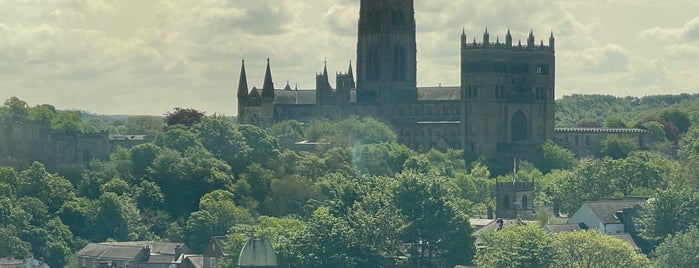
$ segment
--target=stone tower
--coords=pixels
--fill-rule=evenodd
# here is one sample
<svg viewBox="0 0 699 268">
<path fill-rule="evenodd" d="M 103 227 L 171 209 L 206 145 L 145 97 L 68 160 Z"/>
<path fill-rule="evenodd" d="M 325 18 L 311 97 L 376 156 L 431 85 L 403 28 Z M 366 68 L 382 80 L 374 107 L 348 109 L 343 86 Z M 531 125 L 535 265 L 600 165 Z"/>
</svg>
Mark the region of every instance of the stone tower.
<svg viewBox="0 0 699 268">
<path fill-rule="evenodd" d="M 496 187 L 496 217 L 499 218 L 513 219 L 517 218 L 524 219 L 529 219 L 533 218 L 534 211 L 533 202 L 534 182 L 517 182 L 497 182 Z"/>
<path fill-rule="evenodd" d="M 361 0 L 358 28 L 357 63 L 357 105 L 383 105 L 392 103 L 391 99 L 392 95 L 399 95 L 400 90 L 415 91 L 416 81 L 417 60 L 415 16 L 413 0 Z"/>
<path fill-rule="evenodd" d="M 526 45 L 512 43 L 512 36 L 508 29 L 504 43 L 490 41 L 490 34 L 486 28 L 482 38 L 483 43 L 477 43 L 475 38 L 469 43 L 465 31 L 461 37 L 461 88 L 464 110 L 462 119 L 464 130 L 462 145 L 465 151 L 477 155 L 492 156 L 506 154 L 524 157 L 534 148 L 544 142 L 553 135 L 554 127 L 555 58 L 553 33 L 549 38 L 548 47 L 542 42 L 536 46 L 533 31 L 528 34 Z"/>
</svg>

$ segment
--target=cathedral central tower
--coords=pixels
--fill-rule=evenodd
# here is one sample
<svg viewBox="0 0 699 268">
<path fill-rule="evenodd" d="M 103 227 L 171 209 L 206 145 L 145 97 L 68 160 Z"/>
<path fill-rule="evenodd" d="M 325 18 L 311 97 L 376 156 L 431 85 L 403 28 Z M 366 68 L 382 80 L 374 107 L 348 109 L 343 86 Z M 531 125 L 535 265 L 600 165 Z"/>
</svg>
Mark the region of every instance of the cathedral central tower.
<svg viewBox="0 0 699 268">
<path fill-rule="evenodd" d="M 357 104 L 386 104 L 390 103 L 392 93 L 399 94 L 402 89 L 414 90 L 416 86 L 416 71 L 417 60 L 415 16 L 413 0 L 361 0 L 358 28 L 357 63 Z"/>
</svg>

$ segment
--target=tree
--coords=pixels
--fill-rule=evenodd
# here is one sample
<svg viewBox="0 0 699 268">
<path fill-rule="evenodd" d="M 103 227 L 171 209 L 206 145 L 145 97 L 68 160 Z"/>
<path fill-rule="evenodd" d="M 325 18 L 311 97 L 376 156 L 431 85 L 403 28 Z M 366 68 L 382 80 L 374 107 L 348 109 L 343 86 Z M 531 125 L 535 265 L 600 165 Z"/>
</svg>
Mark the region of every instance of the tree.
<svg viewBox="0 0 699 268">
<path fill-rule="evenodd" d="M 307 230 L 301 239 L 302 248 L 305 255 L 305 263 L 304 267 L 354 267 L 355 261 L 351 255 L 350 249 L 354 243 L 352 240 L 353 235 L 353 231 L 343 219 L 331 214 L 327 207 L 320 207 L 313 212 L 307 223 Z"/>
<path fill-rule="evenodd" d="M 549 140 L 543 144 L 541 148 L 540 155 L 535 163 L 536 166 L 545 174 L 550 172 L 555 169 L 570 169 L 576 166 L 578 162 L 573 153 L 564 147 L 556 144 Z"/>
<path fill-rule="evenodd" d="M 216 157 L 227 162 L 236 174 L 242 173 L 250 163 L 251 154 L 258 149 L 248 145 L 247 140 L 242 131 L 232 123 L 229 119 L 218 116 L 208 116 L 203 118 L 201 123 L 197 124 L 195 128 L 199 139 L 204 147 L 207 149 Z"/>
<path fill-rule="evenodd" d="M 82 121 L 80 112 L 76 111 L 63 111 L 54 116 L 51 120 L 51 129 L 55 131 L 65 132 L 70 133 L 81 133 L 85 131 L 85 123 Z"/>
<path fill-rule="evenodd" d="M 643 237 L 657 242 L 661 242 L 668 236 L 687 230 L 692 227 L 699 227 L 699 223 L 695 219 L 699 218 L 699 200 L 695 197 L 691 191 L 677 191 L 668 190 L 659 192 L 650 198 L 642 211 L 637 223 Z"/>
<path fill-rule="evenodd" d="M 611 116 L 607 116 L 604 120 L 604 125 L 602 125 L 606 128 L 627 128 L 627 126 L 625 122 L 619 116 L 613 115 L 609 115 Z"/>
<path fill-rule="evenodd" d="M 132 198 L 128 196 L 120 196 L 111 192 L 106 192 L 99 198 L 94 222 L 95 226 L 92 239 L 94 241 L 104 241 L 108 239 L 113 239 L 117 241 L 131 241 L 146 238 L 145 233 L 146 229 L 140 221 L 140 212 Z"/>
<path fill-rule="evenodd" d="M 177 125 L 182 125 L 187 127 L 191 127 L 199 123 L 206 113 L 190 108 L 182 108 L 176 107 L 173 111 L 165 113 L 164 123 L 169 127 Z"/>
<path fill-rule="evenodd" d="M 638 146 L 637 141 L 630 137 L 624 137 L 616 135 L 611 135 L 602 140 L 602 145 L 601 154 L 604 156 L 608 156 L 617 159 L 626 157 L 629 153 L 633 151 L 638 150 Z"/>
<path fill-rule="evenodd" d="M 196 134 L 193 133 L 188 130 L 181 127 L 170 127 L 167 131 L 159 133 L 155 138 L 153 142 L 156 145 L 162 148 L 167 148 L 175 150 L 183 154 L 187 148 L 194 147 L 203 147 Z"/>
<path fill-rule="evenodd" d="M 360 174 L 364 174 L 376 176 L 392 176 L 396 173 L 401 171 L 406 160 L 410 157 L 416 154 L 416 153 L 406 146 L 394 142 L 392 143 L 376 143 L 360 145 L 356 146 L 353 152 L 354 165 Z"/>
<path fill-rule="evenodd" d="M 195 252 L 202 252 L 208 244 L 212 236 L 218 236 L 225 235 L 231 227 L 238 223 L 243 224 L 250 224 L 254 221 L 248 211 L 235 205 L 233 201 L 233 194 L 227 191 L 221 190 L 216 190 L 202 196 L 199 205 L 200 209 L 192 213 L 187 221 L 185 232 L 187 243 Z"/>
<path fill-rule="evenodd" d="M 18 123 L 26 121 L 28 117 L 29 112 L 29 108 L 26 102 L 21 100 L 16 97 L 12 97 L 7 99 L 1 107 L 0 105 L 0 121 L 4 122 L 13 123 Z"/>
<path fill-rule="evenodd" d="M 699 231 L 695 226 L 683 232 L 678 233 L 667 239 L 657 247 L 655 253 L 657 257 L 656 261 L 657 267 L 679 268 L 686 267 L 699 267 L 699 255 L 696 254 L 699 252 Z"/>
<path fill-rule="evenodd" d="M 433 265 L 437 263 L 444 263 L 449 267 L 459 264 L 469 264 L 475 253 L 474 240 L 472 236 L 472 228 L 466 216 L 451 205 L 456 203 L 452 194 L 444 188 L 445 182 L 444 178 L 436 176 L 418 174 L 411 172 L 405 172 L 397 176 L 398 184 L 393 191 L 393 203 L 400 211 L 406 223 L 406 227 L 401 231 L 401 237 L 405 243 L 410 243 L 410 254 L 419 265 Z"/>
<path fill-rule="evenodd" d="M 584 231 L 568 232 L 555 235 L 553 241 L 552 247 L 555 253 L 554 262 L 552 267 L 571 268 L 602 267 L 627 267 L 634 268 L 651 267 L 651 261 L 644 255 L 635 251 L 630 245 L 621 240 L 601 233 L 595 230 L 582 230 Z"/>
<path fill-rule="evenodd" d="M 691 122 L 688 114 L 685 112 L 675 108 L 669 109 L 664 110 L 661 114 L 661 118 L 667 121 L 672 123 L 677 128 L 680 133 L 684 133 L 688 131 L 691 125 Z"/>
<path fill-rule="evenodd" d="M 54 106 L 47 104 L 42 104 L 44 105 L 39 105 L 29 108 L 28 115 L 28 120 L 35 122 L 41 122 L 45 124 L 49 124 L 55 116 L 56 116 L 57 112 Z"/>
<path fill-rule="evenodd" d="M 482 234 L 481 238 L 484 248 L 477 253 L 474 263 L 481 267 L 511 267 L 524 268 L 549 267 L 553 258 L 552 238 L 539 226 L 535 225 L 512 225 L 497 231 L 492 231 Z"/>
<path fill-rule="evenodd" d="M 44 204 L 48 205 L 49 213 L 54 213 L 67 201 L 75 198 L 75 191 L 71 183 L 66 179 L 55 174 L 51 174 L 45 169 L 44 165 L 38 162 L 33 162 L 28 168 L 20 172 L 17 181 L 17 195 L 22 196 L 35 197 L 42 201 Z"/>
<path fill-rule="evenodd" d="M 29 256 L 30 250 L 31 245 L 27 242 L 21 240 L 17 235 L 17 231 L 16 227 L 11 225 L 7 226 L 0 226 L 0 258 L 8 257 L 15 258 L 23 258 Z"/>
</svg>

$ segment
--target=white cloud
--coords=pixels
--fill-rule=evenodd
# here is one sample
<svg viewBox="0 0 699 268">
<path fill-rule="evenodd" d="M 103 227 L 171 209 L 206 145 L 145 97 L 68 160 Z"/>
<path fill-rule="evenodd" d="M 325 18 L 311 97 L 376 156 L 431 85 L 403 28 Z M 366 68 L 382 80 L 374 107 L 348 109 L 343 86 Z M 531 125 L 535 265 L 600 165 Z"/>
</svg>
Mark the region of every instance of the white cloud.
<svg viewBox="0 0 699 268">
<path fill-rule="evenodd" d="M 699 41 L 699 17 L 696 17 L 686 22 L 682 27 L 673 28 L 671 27 L 655 27 L 643 30 L 638 33 L 639 38 L 653 38 L 671 42 L 684 41 Z"/>
</svg>

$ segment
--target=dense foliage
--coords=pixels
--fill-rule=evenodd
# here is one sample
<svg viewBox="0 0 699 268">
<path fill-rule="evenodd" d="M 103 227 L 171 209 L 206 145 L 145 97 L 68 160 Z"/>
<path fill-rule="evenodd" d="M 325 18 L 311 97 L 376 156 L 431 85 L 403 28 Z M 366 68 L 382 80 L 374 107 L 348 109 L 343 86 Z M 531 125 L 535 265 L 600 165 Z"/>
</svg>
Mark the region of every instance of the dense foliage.
<svg viewBox="0 0 699 268">
<path fill-rule="evenodd" d="M 141 240 L 183 241 L 196 251 L 202 251 L 211 236 L 227 235 L 226 249 L 236 253 L 251 229 L 264 233 L 275 247 L 281 267 L 388 267 L 404 264 L 438 267 L 475 263 L 483 267 L 647 267 L 649 260 L 611 238 L 590 232 L 560 235 L 545 234 L 538 225 L 516 226 L 480 237 L 492 246 L 477 251 L 469 218 L 486 217 L 495 208 L 495 181 L 514 181 L 512 171 L 493 177 L 491 170 L 511 170 L 512 160 L 471 158 L 459 150 L 418 152 L 398 143 L 396 134 L 386 124 L 372 118 L 350 118 L 337 122 L 319 120 L 303 124 L 295 121 L 280 122 L 267 129 L 233 123 L 230 118 L 188 109 L 176 109 L 163 117 L 137 116 L 106 121 L 93 118 L 83 122 L 78 111 L 58 111 L 48 104 L 32 107 L 13 97 L 0 106 L 0 122 L 10 124 L 44 124 L 55 131 L 147 134 L 154 136 L 150 142 L 114 150 L 108 159 L 92 160 L 80 177 L 68 179 L 50 171 L 38 162 L 20 170 L 0 166 L 0 257 L 31 255 L 45 260 L 52 266 L 70 265 L 74 253 L 89 242 Z M 609 127 L 640 126 L 651 132 L 645 149 L 630 145 L 624 138 L 608 138 L 599 157 L 580 159 L 559 143 L 548 142 L 531 155 L 531 163 L 519 160 L 516 179 L 536 182 L 534 206 L 553 207 L 556 212 L 572 213 L 585 201 L 607 197 L 652 196 L 639 221 L 643 236 L 658 243 L 658 264 L 667 263 L 676 244 L 695 236 L 698 216 L 696 191 L 699 186 L 699 132 L 694 95 L 673 97 L 619 98 L 600 96 L 574 96 L 561 99 L 556 120 L 576 126 L 588 121 Z M 317 150 L 306 153 L 283 149 L 279 137 L 318 142 Z M 219 266 L 232 268 L 238 258 L 234 253 Z M 554 215 L 536 214 L 541 222 L 561 220 Z"/>
</svg>

